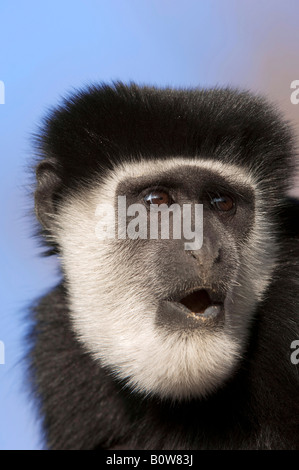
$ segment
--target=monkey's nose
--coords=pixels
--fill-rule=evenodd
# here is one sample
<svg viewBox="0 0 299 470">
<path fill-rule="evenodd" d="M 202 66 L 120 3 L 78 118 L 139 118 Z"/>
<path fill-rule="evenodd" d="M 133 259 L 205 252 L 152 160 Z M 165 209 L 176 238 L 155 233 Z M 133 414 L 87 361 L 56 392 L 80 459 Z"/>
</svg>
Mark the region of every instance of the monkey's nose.
<svg viewBox="0 0 299 470">
<path fill-rule="evenodd" d="M 200 266 L 204 266 L 206 268 L 212 267 L 214 264 L 222 262 L 221 261 L 222 256 L 221 251 L 222 251 L 220 247 L 219 248 L 211 245 L 212 244 L 205 243 L 207 244 L 203 245 L 201 249 L 197 250 L 190 250 L 190 254 L 196 261 Z"/>
</svg>

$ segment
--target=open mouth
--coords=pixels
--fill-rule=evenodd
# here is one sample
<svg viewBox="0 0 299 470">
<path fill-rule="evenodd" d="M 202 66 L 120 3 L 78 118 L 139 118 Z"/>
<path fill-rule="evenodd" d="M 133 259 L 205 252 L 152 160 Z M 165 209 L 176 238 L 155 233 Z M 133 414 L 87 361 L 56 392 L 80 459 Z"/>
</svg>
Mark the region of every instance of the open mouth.
<svg viewBox="0 0 299 470">
<path fill-rule="evenodd" d="M 198 288 L 194 287 L 188 290 L 178 289 L 172 296 L 160 301 L 157 311 L 156 321 L 159 326 L 177 331 L 210 328 L 222 328 L 225 323 L 225 311 L 224 304 L 226 296 L 224 292 L 217 291 L 211 288 Z"/>
<path fill-rule="evenodd" d="M 180 304 L 184 309 L 187 315 L 195 317 L 204 319 L 211 318 L 215 318 L 223 314 L 224 310 L 223 302 L 213 291 L 205 289 L 197 289 L 188 294 L 176 301 L 176 303 Z"/>
</svg>

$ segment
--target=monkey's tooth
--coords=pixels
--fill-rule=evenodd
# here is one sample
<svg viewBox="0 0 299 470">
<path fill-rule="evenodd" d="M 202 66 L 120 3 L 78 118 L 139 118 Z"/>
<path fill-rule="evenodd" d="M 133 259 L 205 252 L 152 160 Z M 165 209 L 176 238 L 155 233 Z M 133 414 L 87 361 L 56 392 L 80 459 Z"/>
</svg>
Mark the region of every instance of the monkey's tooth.
<svg viewBox="0 0 299 470">
<path fill-rule="evenodd" d="M 221 305 L 212 305 L 205 309 L 203 316 L 211 318 L 214 317 L 218 316 L 221 312 L 222 308 Z"/>
</svg>

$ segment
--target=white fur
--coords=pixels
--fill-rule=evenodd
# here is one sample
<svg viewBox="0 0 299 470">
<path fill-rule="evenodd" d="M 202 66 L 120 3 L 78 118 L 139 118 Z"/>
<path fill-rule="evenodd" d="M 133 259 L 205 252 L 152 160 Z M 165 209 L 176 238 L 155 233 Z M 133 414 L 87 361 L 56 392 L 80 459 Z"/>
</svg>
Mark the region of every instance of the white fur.
<svg viewBox="0 0 299 470">
<path fill-rule="evenodd" d="M 99 242 L 94 231 L 98 220 L 95 215 L 97 204 L 113 203 L 118 183 L 128 178 L 149 175 L 188 165 L 214 170 L 232 184 L 236 182 L 249 185 L 258 193 L 259 189 L 252 176 L 244 173 L 236 166 L 208 160 L 174 158 L 166 161 L 136 162 L 121 165 L 102 182 L 86 193 L 83 199 L 74 195 L 64 202 L 57 218 L 56 238 L 61 248 L 62 262 L 69 291 L 71 316 L 74 330 L 84 346 L 102 365 L 106 365 L 114 374 L 128 381 L 129 386 L 144 393 L 152 393 L 177 399 L 185 397 L 205 395 L 220 385 L 234 370 L 242 353 L 252 310 L 256 301 L 260 299 L 269 281 L 273 268 L 274 249 L 272 241 L 265 245 L 265 237 L 269 227 L 263 223 L 262 208 L 257 208 L 256 220 L 250 241 L 244 248 L 246 262 L 243 271 L 247 271 L 245 278 L 251 278 L 251 287 L 241 286 L 240 293 L 249 289 L 250 302 L 247 297 L 244 302 L 244 315 L 241 311 L 235 325 L 227 318 L 223 331 L 213 331 L 200 328 L 189 333 L 179 332 L 167 332 L 155 325 L 157 300 L 147 287 L 147 275 L 152 267 L 151 255 L 147 260 L 137 258 L 132 249 L 132 241 L 107 240 Z M 242 285 L 243 279 L 235 279 L 235 285 Z M 258 266 L 259 280 L 255 275 Z M 242 306 L 241 295 L 238 305 Z"/>
</svg>

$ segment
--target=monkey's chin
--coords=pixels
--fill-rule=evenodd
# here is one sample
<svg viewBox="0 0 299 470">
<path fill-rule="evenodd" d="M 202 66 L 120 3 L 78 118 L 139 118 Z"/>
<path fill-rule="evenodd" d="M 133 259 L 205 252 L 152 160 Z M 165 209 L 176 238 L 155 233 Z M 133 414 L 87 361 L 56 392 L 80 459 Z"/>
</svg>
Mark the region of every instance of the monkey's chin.
<svg viewBox="0 0 299 470">
<path fill-rule="evenodd" d="M 168 400 L 181 401 L 204 398 L 216 392 L 234 373 L 242 356 L 242 352 L 239 339 L 233 337 L 225 331 L 225 328 L 212 328 L 208 330 L 204 327 L 191 330 L 177 327 L 172 329 L 166 328 L 161 331 L 156 331 L 156 335 L 150 339 L 150 347 L 145 345 L 146 353 L 150 348 L 151 354 L 143 355 L 142 366 L 133 368 L 133 363 L 128 369 L 128 361 L 124 365 L 123 370 L 119 370 L 119 376 L 128 379 L 127 383 L 130 388 L 144 395 Z M 143 351 L 135 351 L 139 354 Z"/>
</svg>

